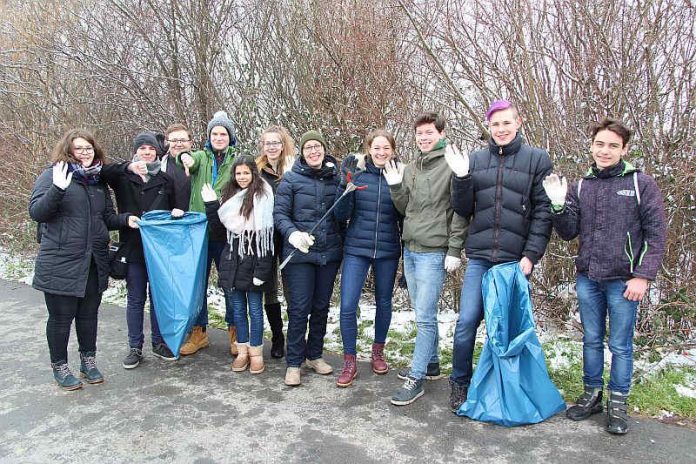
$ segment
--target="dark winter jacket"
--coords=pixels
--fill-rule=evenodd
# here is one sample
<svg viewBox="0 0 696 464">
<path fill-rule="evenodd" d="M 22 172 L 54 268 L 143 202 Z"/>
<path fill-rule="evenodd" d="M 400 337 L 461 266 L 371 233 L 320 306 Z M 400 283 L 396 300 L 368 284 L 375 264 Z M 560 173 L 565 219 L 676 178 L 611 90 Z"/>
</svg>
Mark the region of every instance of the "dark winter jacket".
<svg viewBox="0 0 696 464">
<path fill-rule="evenodd" d="M 401 252 L 400 234 L 398 225 L 400 217 L 392 202 L 388 184 L 382 173 L 382 169 L 375 166 L 368 156 L 363 168 L 356 171 L 352 180 L 356 186 L 367 186 L 366 190 L 357 190 L 347 195 L 336 207 L 334 211 L 336 219 L 340 222 L 350 221 L 346 233 L 344 244 L 344 253 L 347 254 L 375 259 L 399 259 Z M 355 155 L 350 155 L 343 161 L 343 166 L 354 164 Z M 345 190 L 345 185 L 339 185 L 336 194 L 337 199 Z"/>
<path fill-rule="evenodd" d="M 321 169 L 312 169 L 306 164 L 303 157 L 298 158 L 290 171 L 283 176 L 276 193 L 274 211 L 274 223 L 283 238 L 282 259 L 286 258 L 295 248 L 287 240 L 293 231 L 308 232 L 333 204 L 339 180 L 335 159 L 326 154 Z M 342 240 L 340 227 L 332 213 L 313 233 L 316 241 L 307 254 L 298 251 L 293 256 L 290 263 L 308 263 L 320 265 L 342 260 Z"/>
<path fill-rule="evenodd" d="M 232 246 L 227 242 L 221 255 L 220 266 L 218 272 L 219 276 L 218 285 L 225 289 L 234 289 L 242 291 L 259 291 L 265 292 L 273 287 L 271 279 L 277 278 L 273 275 L 273 254 L 269 253 L 262 257 L 252 254 L 245 254 L 240 258 L 239 253 L 239 240 L 234 240 Z M 219 219 L 218 212 L 220 205 L 219 201 L 204 202 L 209 228 L 215 228 L 215 235 L 227 234 L 226 229 Z M 265 283 L 260 286 L 253 285 L 254 276 Z"/>
<path fill-rule="evenodd" d="M 64 191 L 52 184 L 52 168 L 48 168 L 36 180 L 29 204 L 29 213 L 32 219 L 40 223 L 41 235 L 40 249 L 36 260 L 33 287 L 46 293 L 78 297 L 84 297 L 92 258 L 95 262 L 98 278 L 99 292 L 106 290 L 108 284 L 109 264 L 108 258 L 109 230 L 113 230 L 126 226 L 128 214 L 116 215 L 108 188 L 102 180 L 95 185 L 85 185 L 73 180 Z"/>
<path fill-rule="evenodd" d="M 163 170 L 174 182 L 174 187 L 177 204 L 186 206 L 181 210 L 187 211 L 189 207 L 191 192 L 191 179 L 185 173 L 183 167 L 179 166 L 174 158 L 167 154 L 162 159 Z"/>
<path fill-rule="evenodd" d="M 550 202 L 542 186 L 543 179 L 552 172 L 552 164 L 545 150 L 529 147 L 519 134 L 507 145 L 500 147 L 491 139 L 487 149 L 474 152 L 470 157 L 470 173 L 463 177 L 453 176 L 452 206 L 457 213 L 470 218 L 469 232 L 465 247 L 467 257 L 483 259 L 497 263 L 518 260 L 525 256 L 535 264 L 543 257 L 551 233 Z"/>
<path fill-rule="evenodd" d="M 570 186 L 562 209 L 552 215 L 554 227 L 563 240 L 570 240 L 579 236 L 579 250 L 575 265 L 578 272 L 587 273 L 590 279 L 597 281 L 638 277 L 654 280 L 661 264 L 666 242 L 666 221 L 662 196 L 653 178 L 640 172 L 629 163 L 622 161 L 617 166 L 601 171 L 592 168 L 581 181 Z"/>
<path fill-rule="evenodd" d="M 174 181 L 166 174 L 161 172 L 151 177 L 147 183 L 143 182 L 140 176 L 127 170 L 129 162 L 123 162 L 105 165 L 102 170 L 102 177 L 114 191 L 119 213 L 128 213 L 140 217 L 146 212 L 157 210 L 170 210 L 176 207 L 185 211 L 188 205 L 183 202 L 184 198 L 175 198 L 175 192 Z M 123 244 L 125 251 L 124 255 L 127 262 L 144 263 L 144 255 L 140 231 L 124 226 L 119 231 L 119 239 Z"/>
<path fill-rule="evenodd" d="M 260 170 L 260 174 L 263 179 L 270 185 L 273 191 L 274 197 L 275 197 L 277 190 L 278 186 L 282 180 L 282 176 L 275 173 L 268 167 L 263 168 L 265 169 Z M 274 252 L 276 259 L 280 256 L 282 252 L 282 248 L 283 238 L 276 228 L 274 231 Z"/>
</svg>

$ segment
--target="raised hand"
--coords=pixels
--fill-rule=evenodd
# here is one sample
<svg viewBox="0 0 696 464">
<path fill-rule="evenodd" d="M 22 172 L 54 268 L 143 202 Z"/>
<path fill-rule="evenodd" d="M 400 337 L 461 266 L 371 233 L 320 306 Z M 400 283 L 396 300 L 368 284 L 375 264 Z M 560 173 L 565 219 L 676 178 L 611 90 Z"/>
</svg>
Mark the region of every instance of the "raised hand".
<svg viewBox="0 0 696 464">
<path fill-rule="evenodd" d="M 567 192 L 567 182 L 565 177 L 559 177 L 556 173 L 552 173 L 543 180 L 542 184 L 545 191 L 550 200 L 553 205 L 564 206 Z"/>
<path fill-rule="evenodd" d="M 383 175 L 387 181 L 388 185 L 397 185 L 402 182 L 405 165 L 395 160 L 392 160 L 385 164 L 385 167 L 383 171 Z"/>
<path fill-rule="evenodd" d="M 65 190 L 70 185 L 72 177 L 72 172 L 68 173 L 68 165 L 62 161 L 58 161 L 53 167 L 53 184 L 62 190 Z"/>
<path fill-rule="evenodd" d="M 444 153 L 445 160 L 450 168 L 457 177 L 462 177 L 467 175 L 469 171 L 469 158 L 467 154 L 462 154 L 456 146 L 452 144 L 448 144 L 445 149 L 445 155 Z"/>
</svg>

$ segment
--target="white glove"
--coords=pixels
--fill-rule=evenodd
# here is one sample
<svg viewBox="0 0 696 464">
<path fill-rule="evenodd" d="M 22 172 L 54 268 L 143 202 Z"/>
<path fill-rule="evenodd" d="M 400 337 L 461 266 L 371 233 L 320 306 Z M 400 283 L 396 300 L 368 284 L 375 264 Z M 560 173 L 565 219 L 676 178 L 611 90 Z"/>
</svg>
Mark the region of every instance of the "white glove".
<svg viewBox="0 0 696 464">
<path fill-rule="evenodd" d="M 140 218 L 136 216 L 132 215 L 128 217 L 128 227 L 132 228 L 133 229 L 138 229 L 139 227 L 138 223 L 140 220 Z"/>
<path fill-rule="evenodd" d="M 62 190 L 65 190 L 70 185 L 72 177 L 72 172 L 68 173 L 68 165 L 62 161 L 58 161 L 53 167 L 53 184 Z"/>
<path fill-rule="evenodd" d="M 253 279 L 253 285 L 256 286 L 260 286 L 264 284 L 264 281 L 259 279 L 255 277 Z"/>
<path fill-rule="evenodd" d="M 218 201 L 217 195 L 213 188 L 212 188 L 211 184 L 207 183 L 205 183 L 202 188 L 201 193 L 202 198 L 204 202 Z"/>
<path fill-rule="evenodd" d="M 395 160 L 392 160 L 385 164 L 383 175 L 390 186 L 399 184 L 402 182 L 405 165 Z"/>
<path fill-rule="evenodd" d="M 184 153 L 180 155 L 180 160 L 183 166 L 187 168 L 191 168 L 194 164 L 194 160 L 190 154 L 188 153 Z"/>
<path fill-rule="evenodd" d="M 544 189 L 552 204 L 559 206 L 563 206 L 565 202 L 567 191 L 567 182 L 565 177 L 559 178 L 557 174 L 553 173 L 545 178 L 542 183 Z"/>
<path fill-rule="evenodd" d="M 451 256 L 447 256 L 446 255 L 444 264 L 445 270 L 449 273 L 451 273 L 455 271 L 461 267 L 461 259 L 456 257 Z"/>
<path fill-rule="evenodd" d="M 456 146 L 452 144 L 448 144 L 445 149 L 444 157 L 446 162 L 457 177 L 463 177 L 467 175 L 469 171 L 469 158 L 467 154 L 462 154 Z"/>
<path fill-rule="evenodd" d="M 291 245 L 303 253 L 308 253 L 309 249 L 314 243 L 314 237 L 305 232 L 295 231 L 290 234 L 288 240 Z"/>
<path fill-rule="evenodd" d="M 177 208 L 173 208 L 175 209 L 172 209 L 171 214 L 172 218 L 179 218 L 183 217 L 185 213 L 183 210 Z"/>
</svg>

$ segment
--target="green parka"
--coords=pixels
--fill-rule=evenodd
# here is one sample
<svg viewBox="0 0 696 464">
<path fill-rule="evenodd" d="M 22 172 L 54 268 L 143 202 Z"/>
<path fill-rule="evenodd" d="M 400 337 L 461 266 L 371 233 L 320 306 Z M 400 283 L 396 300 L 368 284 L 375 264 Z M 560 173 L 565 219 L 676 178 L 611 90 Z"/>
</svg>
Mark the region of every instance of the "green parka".
<svg viewBox="0 0 696 464">
<path fill-rule="evenodd" d="M 213 184 L 213 177 L 214 155 L 210 148 L 207 147 L 203 150 L 196 151 L 189 154 L 194 158 L 194 164 L 189 170 L 191 178 L 191 193 L 189 210 L 199 212 L 205 213 L 205 206 L 201 194 L 202 187 L 206 183 L 210 183 L 220 199 L 222 191 L 229 181 L 231 176 L 229 171 L 234 160 L 236 151 L 234 147 L 228 147 L 223 163 L 218 169 L 218 173 Z M 176 160 L 177 164 L 182 166 L 179 155 Z"/>
</svg>

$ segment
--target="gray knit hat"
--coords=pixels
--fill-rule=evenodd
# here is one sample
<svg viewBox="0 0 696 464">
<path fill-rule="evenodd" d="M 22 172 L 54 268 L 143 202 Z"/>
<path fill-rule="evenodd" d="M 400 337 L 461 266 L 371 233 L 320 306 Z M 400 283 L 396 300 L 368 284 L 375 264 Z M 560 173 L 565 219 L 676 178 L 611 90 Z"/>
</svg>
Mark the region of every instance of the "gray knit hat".
<svg viewBox="0 0 696 464">
<path fill-rule="evenodd" d="M 144 131 L 136 135 L 133 141 L 133 154 L 137 151 L 140 146 L 145 145 L 149 145 L 155 148 L 158 157 L 162 155 L 162 148 L 154 132 Z"/>
<path fill-rule="evenodd" d="M 230 146 L 235 147 L 237 142 L 236 135 L 234 130 L 233 123 L 225 111 L 217 111 L 214 115 L 210 121 L 207 126 L 207 132 L 208 140 L 210 140 L 210 135 L 214 127 L 220 126 L 224 127 L 227 131 L 230 139 Z"/>
</svg>

